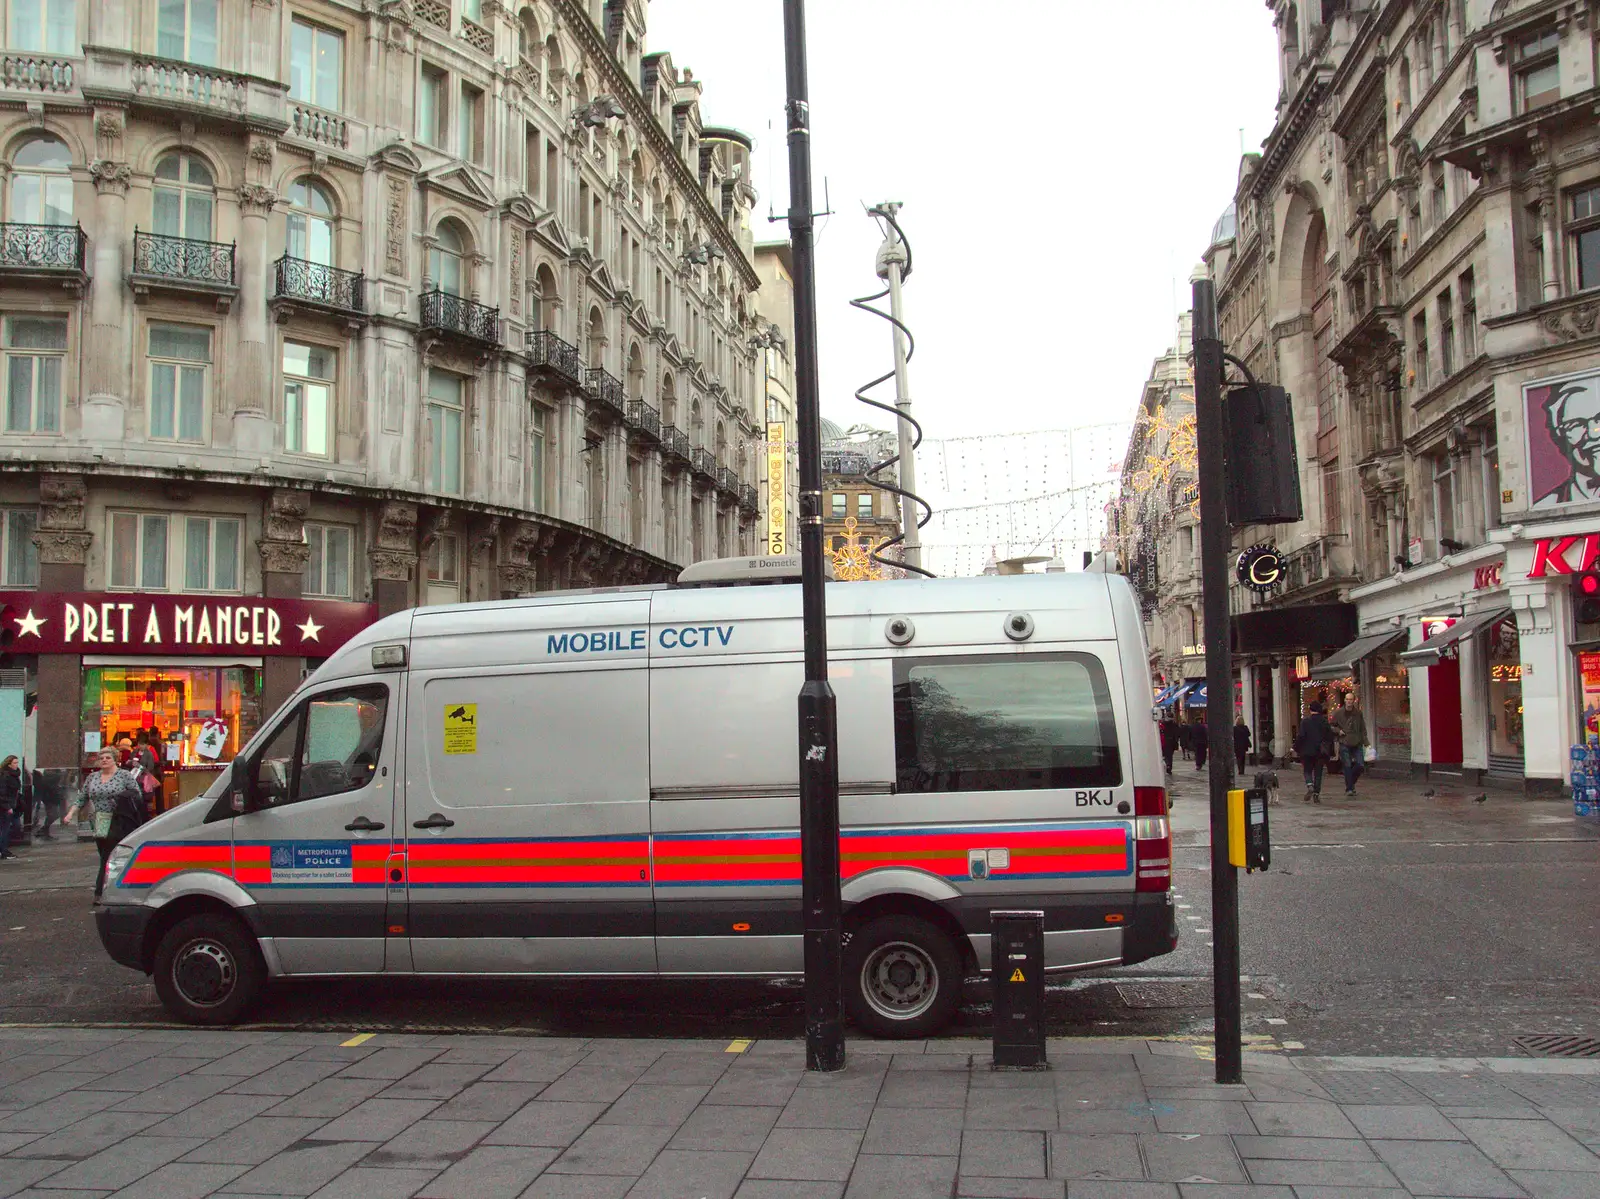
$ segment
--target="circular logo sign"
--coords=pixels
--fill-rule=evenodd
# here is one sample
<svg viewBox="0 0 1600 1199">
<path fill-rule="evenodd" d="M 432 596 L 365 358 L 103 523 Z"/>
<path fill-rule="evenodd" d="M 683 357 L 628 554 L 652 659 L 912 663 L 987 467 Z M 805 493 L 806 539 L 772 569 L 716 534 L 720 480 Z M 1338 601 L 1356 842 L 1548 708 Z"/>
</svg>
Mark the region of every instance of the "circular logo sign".
<svg viewBox="0 0 1600 1199">
<path fill-rule="evenodd" d="M 1242 586 L 1263 594 L 1272 590 L 1282 579 L 1285 564 L 1283 556 L 1275 547 L 1265 544 L 1258 544 L 1245 550 L 1240 554 L 1236 566 L 1236 577 Z"/>
</svg>

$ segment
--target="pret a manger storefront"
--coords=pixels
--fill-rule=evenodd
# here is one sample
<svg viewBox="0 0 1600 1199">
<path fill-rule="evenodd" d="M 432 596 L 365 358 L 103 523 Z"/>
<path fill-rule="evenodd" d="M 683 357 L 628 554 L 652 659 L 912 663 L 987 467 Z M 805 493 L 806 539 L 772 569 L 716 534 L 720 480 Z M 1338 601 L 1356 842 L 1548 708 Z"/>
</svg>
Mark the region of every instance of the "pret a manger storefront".
<svg viewBox="0 0 1600 1199">
<path fill-rule="evenodd" d="M 8 652 L 23 663 L 50 659 L 77 658 L 82 691 L 75 706 L 62 696 L 39 696 L 40 723 L 69 721 L 74 729 L 40 729 L 40 743 L 75 745 L 82 765 L 101 747 L 154 734 L 160 739 L 166 776 L 163 807 L 197 795 L 257 730 L 304 672 L 377 617 L 375 605 L 285 598 L 156 594 L 0 592 L 0 632 L 9 636 Z"/>
</svg>

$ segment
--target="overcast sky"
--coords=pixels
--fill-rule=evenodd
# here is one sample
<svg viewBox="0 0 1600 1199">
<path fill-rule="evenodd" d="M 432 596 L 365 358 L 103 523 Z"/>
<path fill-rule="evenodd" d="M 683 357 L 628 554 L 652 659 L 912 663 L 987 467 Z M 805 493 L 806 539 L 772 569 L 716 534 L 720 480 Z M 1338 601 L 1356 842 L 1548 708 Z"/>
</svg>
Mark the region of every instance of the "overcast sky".
<svg viewBox="0 0 1600 1199">
<path fill-rule="evenodd" d="M 823 414 L 847 425 L 874 415 L 851 398 L 854 387 L 891 367 L 889 325 L 849 307 L 848 299 L 878 289 L 872 264 L 881 236 L 862 206 L 897 199 L 916 259 L 905 292 L 906 316 L 919 342 L 910 377 L 915 410 L 931 438 L 1043 429 L 1129 419 L 1153 359 L 1172 343 L 1176 306 L 1188 304 L 1188 278 L 1235 186 L 1240 144 L 1255 150 L 1270 130 L 1278 83 L 1272 18 L 1262 0 L 1150 0 L 1138 5 L 1091 0 L 811 0 L 807 6 L 814 184 L 819 209 L 826 179 L 835 215 L 819 224 L 818 290 Z M 648 50 L 665 50 L 703 82 L 702 120 L 738 128 L 756 138 L 757 241 L 787 239 L 787 225 L 765 220 L 788 209 L 781 0 L 650 0 Z"/>
</svg>

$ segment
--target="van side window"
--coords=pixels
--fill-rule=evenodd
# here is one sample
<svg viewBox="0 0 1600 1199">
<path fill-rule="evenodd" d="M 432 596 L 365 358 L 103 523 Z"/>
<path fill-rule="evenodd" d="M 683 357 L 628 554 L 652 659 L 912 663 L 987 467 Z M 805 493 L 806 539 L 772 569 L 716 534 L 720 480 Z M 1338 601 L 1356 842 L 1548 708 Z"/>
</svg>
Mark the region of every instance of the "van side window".
<svg viewBox="0 0 1600 1199">
<path fill-rule="evenodd" d="M 897 663 L 894 696 L 897 792 L 989 791 L 1116 786 L 1122 781 L 1114 715 L 1102 663 L 1087 654 L 901 660 Z"/>
<path fill-rule="evenodd" d="M 254 800 L 258 807 L 273 807 L 365 788 L 377 770 L 386 720 L 388 691 L 380 684 L 323 692 L 306 701 L 271 737 L 258 758 L 254 778 Z"/>
</svg>

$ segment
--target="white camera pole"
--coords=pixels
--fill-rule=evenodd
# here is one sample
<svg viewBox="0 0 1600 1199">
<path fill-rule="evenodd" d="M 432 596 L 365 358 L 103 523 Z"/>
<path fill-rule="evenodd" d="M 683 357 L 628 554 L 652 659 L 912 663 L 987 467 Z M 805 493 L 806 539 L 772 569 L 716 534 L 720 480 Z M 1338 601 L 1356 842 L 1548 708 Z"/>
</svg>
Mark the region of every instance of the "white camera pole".
<svg viewBox="0 0 1600 1199">
<path fill-rule="evenodd" d="M 872 211 L 885 213 L 891 220 L 885 221 L 886 239 L 878 252 L 876 274 L 888 284 L 893 342 L 896 408 L 904 419 L 897 421 L 898 445 L 898 486 L 905 494 L 900 497 L 901 521 L 904 538 L 902 545 L 903 561 L 919 569 L 922 565 L 917 505 L 911 497 L 916 491 L 914 458 L 915 428 L 910 419 L 911 401 L 908 378 L 907 335 L 903 321 L 902 298 L 903 273 L 908 263 L 908 255 L 894 218 L 902 205 L 897 202 L 884 202 Z"/>
</svg>

